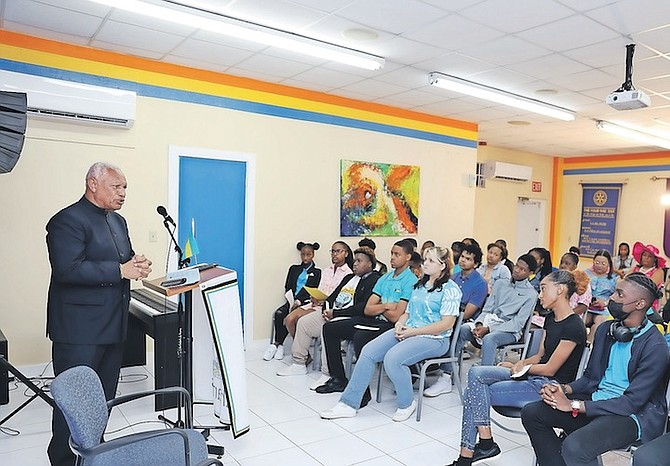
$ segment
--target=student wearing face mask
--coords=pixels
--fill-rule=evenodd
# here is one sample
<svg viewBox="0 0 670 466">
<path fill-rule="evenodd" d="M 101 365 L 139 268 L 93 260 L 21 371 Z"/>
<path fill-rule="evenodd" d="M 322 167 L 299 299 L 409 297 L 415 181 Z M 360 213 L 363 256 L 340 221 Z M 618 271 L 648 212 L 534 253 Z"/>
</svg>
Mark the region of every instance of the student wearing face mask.
<svg viewBox="0 0 670 466">
<path fill-rule="evenodd" d="M 522 422 L 529 435 L 539 463 L 543 466 L 561 465 L 595 465 L 599 455 L 613 449 L 624 448 L 637 441 L 647 442 L 662 434 L 667 420 L 665 395 L 668 352 L 663 336 L 647 318 L 646 313 L 659 294 L 655 283 L 643 274 L 633 273 L 617 283 L 607 307 L 614 320 L 600 325 L 595 334 L 591 356 L 583 376 L 575 381 L 567 384 L 546 384 L 541 389 L 542 401 L 527 404 L 522 411 Z M 563 438 L 557 436 L 553 428 L 561 428 L 567 435 Z"/>
</svg>

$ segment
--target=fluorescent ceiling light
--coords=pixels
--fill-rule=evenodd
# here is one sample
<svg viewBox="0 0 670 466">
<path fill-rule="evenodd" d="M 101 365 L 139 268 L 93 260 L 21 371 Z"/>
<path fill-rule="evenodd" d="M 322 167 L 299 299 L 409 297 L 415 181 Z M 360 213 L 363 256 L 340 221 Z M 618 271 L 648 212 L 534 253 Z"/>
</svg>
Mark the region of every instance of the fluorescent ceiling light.
<svg viewBox="0 0 670 466">
<path fill-rule="evenodd" d="M 459 93 L 517 108 L 539 114 L 566 121 L 571 121 L 575 119 L 575 112 L 570 110 L 541 101 L 511 93 L 506 91 L 445 74 L 437 72 L 429 73 L 429 81 L 432 85 Z"/>
<path fill-rule="evenodd" d="M 93 2 L 147 16 L 220 34 L 284 49 L 369 70 L 380 70 L 384 65 L 385 59 L 377 56 L 299 35 L 240 20 L 230 17 L 170 2 L 170 7 L 163 6 L 145 1 L 137 0 L 88 0 Z"/>
<path fill-rule="evenodd" d="M 619 136 L 642 143 L 646 145 L 661 147 L 666 149 L 670 149 L 670 140 L 666 139 L 633 129 L 604 121 L 597 120 L 596 123 L 597 128 L 615 135 Z"/>
</svg>

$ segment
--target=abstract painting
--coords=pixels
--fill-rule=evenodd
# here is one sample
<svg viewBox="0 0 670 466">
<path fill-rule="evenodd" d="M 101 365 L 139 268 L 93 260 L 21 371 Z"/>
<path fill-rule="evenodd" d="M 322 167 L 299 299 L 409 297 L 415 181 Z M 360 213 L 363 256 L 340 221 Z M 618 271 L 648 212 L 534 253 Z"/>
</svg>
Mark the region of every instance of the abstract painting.
<svg viewBox="0 0 670 466">
<path fill-rule="evenodd" d="M 419 188 L 420 168 L 415 166 L 341 160 L 341 203 L 340 236 L 399 236 L 417 233 L 419 214 Z"/>
</svg>

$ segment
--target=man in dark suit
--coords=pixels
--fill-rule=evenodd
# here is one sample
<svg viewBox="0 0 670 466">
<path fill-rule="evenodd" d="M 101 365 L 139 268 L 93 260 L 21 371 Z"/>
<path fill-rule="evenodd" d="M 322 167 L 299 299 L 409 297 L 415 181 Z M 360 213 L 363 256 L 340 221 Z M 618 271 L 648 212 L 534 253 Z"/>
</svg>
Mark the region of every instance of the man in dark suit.
<svg viewBox="0 0 670 466">
<path fill-rule="evenodd" d="M 99 162 L 91 166 L 87 173 L 85 194 L 80 200 L 55 214 L 47 225 L 47 244 L 52 271 L 47 304 L 47 334 L 52 341 L 52 356 L 55 375 L 73 366 L 84 365 L 92 367 L 99 374 L 107 400 L 114 398 L 123 354 L 123 342 L 126 336 L 131 279 L 146 278 L 151 271 L 151 262 L 143 256 L 133 253 L 125 219 L 114 211 L 121 209 L 125 199 L 127 183 L 121 170 L 108 164 Z M 68 446 L 69 430 L 61 412 L 55 408 L 52 421 L 53 436 L 47 451 L 52 465 L 74 465 L 74 457 Z"/>
</svg>

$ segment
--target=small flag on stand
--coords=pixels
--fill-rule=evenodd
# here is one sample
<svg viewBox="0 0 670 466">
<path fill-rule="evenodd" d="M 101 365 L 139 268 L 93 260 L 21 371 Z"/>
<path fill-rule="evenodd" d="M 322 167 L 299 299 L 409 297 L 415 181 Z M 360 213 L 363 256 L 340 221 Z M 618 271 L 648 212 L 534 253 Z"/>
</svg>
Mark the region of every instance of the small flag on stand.
<svg viewBox="0 0 670 466">
<path fill-rule="evenodd" d="M 196 256 L 200 253 L 199 247 L 197 241 L 195 237 L 195 221 L 192 217 L 191 227 L 184 249 L 184 257 L 188 258 Z"/>
</svg>

